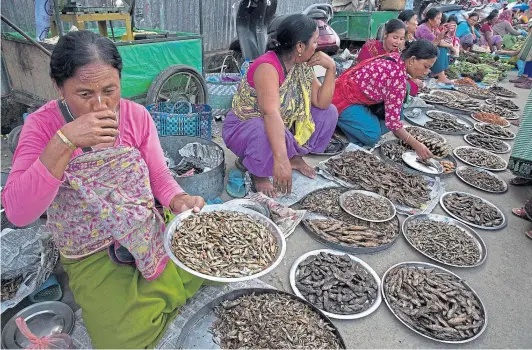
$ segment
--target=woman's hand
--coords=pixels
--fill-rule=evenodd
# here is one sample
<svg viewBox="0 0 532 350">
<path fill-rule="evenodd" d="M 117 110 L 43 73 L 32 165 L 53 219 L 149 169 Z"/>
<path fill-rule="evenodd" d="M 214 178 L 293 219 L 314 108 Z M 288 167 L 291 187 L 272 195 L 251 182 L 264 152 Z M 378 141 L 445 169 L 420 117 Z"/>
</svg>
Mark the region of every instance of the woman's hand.
<svg viewBox="0 0 532 350">
<path fill-rule="evenodd" d="M 326 54 L 322 52 L 316 52 L 310 59 L 307 63 L 308 66 L 311 67 L 318 65 L 319 65 L 326 69 L 336 69 L 336 64 L 334 60 L 329 56 Z"/>
<path fill-rule="evenodd" d="M 66 124 L 61 130 L 64 135 L 78 148 L 90 147 L 101 144 L 113 143 L 118 135 L 118 124 L 116 114 L 115 112 L 108 110 L 103 111 L 93 112 L 80 116 L 71 122 Z"/>
<path fill-rule="evenodd" d="M 412 79 L 412 83 L 413 82 L 420 88 L 422 88 L 424 85 L 423 81 L 419 79 Z"/>
<path fill-rule="evenodd" d="M 205 202 L 202 197 L 196 196 L 191 196 L 185 193 L 182 193 L 175 196 L 170 203 L 170 209 L 175 213 L 180 213 L 190 209 L 197 213 L 205 206 Z"/>
<path fill-rule="evenodd" d="M 292 167 L 290 161 L 286 156 L 280 160 L 278 159 L 274 159 L 273 176 L 273 182 L 274 188 L 279 194 L 291 193 L 292 181 Z"/>
<path fill-rule="evenodd" d="M 419 157 L 423 160 L 429 159 L 433 157 L 433 155 L 429 149 L 423 144 L 419 142 L 416 142 L 416 145 L 413 147 Z"/>
</svg>

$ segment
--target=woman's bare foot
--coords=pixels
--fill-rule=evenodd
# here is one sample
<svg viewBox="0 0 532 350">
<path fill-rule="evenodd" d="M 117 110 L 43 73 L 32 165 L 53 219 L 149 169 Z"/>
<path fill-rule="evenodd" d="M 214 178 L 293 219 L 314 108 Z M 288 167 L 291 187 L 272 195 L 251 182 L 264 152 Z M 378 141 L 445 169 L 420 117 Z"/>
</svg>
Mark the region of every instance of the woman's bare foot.
<svg viewBox="0 0 532 350">
<path fill-rule="evenodd" d="M 292 169 L 300 171 L 302 174 L 310 178 L 314 178 L 316 177 L 316 173 L 315 169 L 305 162 L 302 157 L 298 156 L 294 156 L 290 161 L 291 165 L 292 165 Z"/>
<path fill-rule="evenodd" d="M 271 182 L 268 177 L 258 177 L 250 174 L 253 184 L 255 187 L 256 192 L 261 192 L 267 196 L 271 198 L 273 198 L 277 197 L 277 194 L 272 183 Z"/>
</svg>

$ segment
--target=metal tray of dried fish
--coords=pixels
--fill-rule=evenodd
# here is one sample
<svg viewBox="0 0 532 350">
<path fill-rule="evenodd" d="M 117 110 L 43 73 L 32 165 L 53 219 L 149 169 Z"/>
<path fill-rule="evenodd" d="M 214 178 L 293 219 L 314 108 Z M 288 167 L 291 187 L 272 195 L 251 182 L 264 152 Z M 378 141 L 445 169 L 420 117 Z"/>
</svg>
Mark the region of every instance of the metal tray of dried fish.
<svg viewBox="0 0 532 350">
<path fill-rule="evenodd" d="M 475 130 L 483 134 L 496 138 L 504 140 L 512 140 L 516 138 L 516 134 L 509 130 L 505 128 L 498 126 L 490 124 L 484 123 L 475 123 L 474 126 Z"/>
<path fill-rule="evenodd" d="M 505 142 L 500 139 L 489 136 L 484 134 L 476 133 L 472 133 L 470 134 L 464 135 L 464 140 L 469 144 L 474 147 L 479 147 L 493 153 L 500 154 L 504 154 L 510 152 L 512 148 L 509 144 Z"/>
<path fill-rule="evenodd" d="M 439 342 L 453 344 L 461 344 L 473 341 L 482 335 L 487 326 L 488 320 L 485 306 L 476 292 L 461 277 L 446 269 L 434 264 L 421 262 L 403 262 L 390 267 L 384 274 L 382 278 L 381 289 L 385 303 L 392 313 L 407 327 L 418 334 L 429 339 Z M 398 299 L 388 293 L 395 292 L 396 282 L 395 276 L 400 271 L 408 275 L 414 270 L 421 280 L 424 276 L 419 276 L 429 274 L 431 277 L 438 278 L 438 280 L 445 281 L 451 279 L 455 284 L 453 285 L 466 302 L 463 306 L 457 303 L 453 303 L 449 309 L 449 302 L 444 302 L 442 311 L 444 311 L 446 306 L 449 310 L 444 317 L 452 317 L 466 307 L 473 308 L 471 315 L 467 314 L 462 322 L 482 322 L 477 327 L 464 330 L 456 332 L 456 326 L 452 325 L 454 335 L 445 337 L 450 333 L 448 329 L 446 334 L 442 326 L 436 327 L 431 326 L 432 330 L 422 327 L 420 323 L 411 321 L 410 316 L 399 309 Z M 427 278 L 416 284 L 415 288 L 428 286 Z M 413 288 L 407 280 L 399 290 L 400 293 L 407 283 L 412 288 Z M 441 286 L 434 284 L 433 290 L 441 290 Z M 441 322 L 435 317 L 433 323 L 436 325 Z M 466 337 L 461 336 L 467 331 L 470 335 Z M 421 302 L 425 303 L 423 299 L 419 299 L 418 302 L 421 307 Z M 428 308 L 427 314 L 435 312 Z M 468 328 L 472 324 L 461 327 L 461 329 Z M 407 301 L 401 297 L 400 302 Z M 470 299 L 471 307 L 466 301 Z M 421 310 L 421 308 L 416 306 L 415 310 Z M 433 332 L 439 335 L 430 334 Z M 438 301 L 442 298 L 438 296 Z M 444 321 L 442 316 L 438 315 Z M 456 320 L 453 320 L 455 325 Z"/>
<path fill-rule="evenodd" d="M 492 171 L 504 171 L 507 167 L 507 163 L 504 159 L 497 155 L 485 150 L 476 147 L 470 146 L 461 146 L 454 149 L 454 154 L 458 159 L 467 164 L 472 166 L 481 168 Z M 474 154 L 483 156 L 483 159 L 479 159 L 477 156 L 478 162 L 471 161 L 464 158 L 464 152 Z M 487 163 L 483 164 L 480 162 L 489 158 L 492 157 L 490 162 L 491 166 Z"/>
<path fill-rule="evenodd" d="M 419 97 L 424 101 L 429 104 L 443 104 L 448 103 L 450 102 L 448 98 L 437 96 L 439 95 L 429 94 L 419 94 L 418 97 Z"/>
<path fill-rule="evenodd" d="M 411 246 L 419 252 L 429 258 L 439 263 L 455 267 L 477 267 L 484 263 L 487 257 L 487 248 L 483 240 L 473 229 L 459 221 L 447 216 L 432 214 L 417 214 L 419 215 L 409 216 L 403 221 L 402 228 L 403 235 Z M 420 226 L 415 234 L 411 232 L 416 224 L 425 226 Z"/>
<path fill-rule="evenodd" d="M 346 281 L 333 277 L 331 282 L 343 282 L 344 285 L 342 289 L 344 293 L 340 292 L 340 296 L 350 294 L 351 299 L 361 299 L 359 304 L 355 303 L 353 305 L 360 305 L 361 312 L 351 312 L 337 313 L 325 311 L 325 306 L 319 309 L 326 315 L 331 318 L 348 320 L 361 318 L 369 315 L 375 311 L 380 305 L 382 301 L 382 297 L 379 292 L 381 283 L 380 278 L 376 272 L 365 262 L 359 258 L 339 251 L 328 249 L 321 249 L 308 252 L 299 257 L 293 264 L 290 270 L 290 281 L 291 287 L 296 295 L 310 302 L 319 308 L 320 302 L 313 301 L 309 295 L 315 294 L 310 291 L 304 294 L 310 298 L 305 297 L 302 290 L 298 286 L 299 282 L 298 280 L 302 269 L 300 268 L 307 258 L 314 256 L 320 256 L 321 254 L 342 256 L 359 265 L 363 268 L 365 277 L 371 278 L 370 285 L 367 291 L 356 291 L 364 294 L 360 297 L 348 286 L 350 285 L 355 289 L 359 288 L 358 284 L 365 281 L 358 276 L 352 276 L 352 279 Z M 321 278 L 325 283 L 327 280 L 323 274 L 323 269 L 317 272 L 315 279 L 320 288 L 326 284 L 320 282 Z M 345 308 L 350 306 L 347 302 L 352 300 L 336 302 L 336 300 L 330 299 L 336 304 L 341 304 L 336 307 Z M 338 271 L 343 274 L 339 277 L 345 276 L 346 272 Z M 337 305 L 330 305 L 329 309 L 333 308 Z M 374 294 L 372 288 L 376 288 Z M 314 296 L 318 297 L 319 294 Z"/>
<path fill-rule="evenodd" d="M 352 190 L 345 192 L 340 196 L 339 201 L 340 206 L 344 211 L 358 219 L 371 222 L 385 222 L 391 220 L 396 214 L 396 209 L 392 202 L 385 197 L 369 191 L 359 190 Z M 360 213 L 367 208 L 373 208 L 372 212 L 366 212 Z M 356 199 L 352 197 L 358 197 Z"/>
<path fill-rule="evenodd" d="M 453 135 L 463 135 L 472 131 L 473 129 L 473 124 L 465 118 L 445 112 L 437 110 L 433 108 L 411 108 L 405 110 L 404 114 L 406 119 L 410 124 L 428 129 L 436 132 L 440 134 Z"/>
<path fill-rule="evenodd" d="M 504 108 L 510 109 L 512 111 L 519 111 L 520 108 L 512 101 L 511 100 L 497 97 L 498 98 L 491 98 L 486 100 L 486 103 L 500 106 Z"/>
<path fill-rule="evenodd" d="M 497 86 L 493 86 L 489 88 L 490 91 L 498 96 L 500 96 L 510 98 L 515 98 L 518 96 L 517 93 L 514 92 L 503 87 Z"/>
<path fill-rule="evenodd" d="M 508 127 L 511 125 L 509 121 L 497 115 L 488 117 L 488 118 L 492 118 L 492 122 L 485 120 L 482 119 L 482 115 L 486 112 L 475 112 L 470 115 L 472 119 L 474 119 L 476 122 L 490 124 L 503 127 Z"/>
<path fill-rule="evenodd" d="M 490 104 L 484 104 L 478 109 L 481 113 L 482 112 L 494 113 L 507 120 L 516 120 L 520 118 L 519 114 L 506 108 L 502 107 L 498 105 Z"/>
<path fill-rule="evenodd" d="M 495 174 L 487 170 L 479 168 L 466 166 L 461 166 L 456 169 L 456 174 L 458 178 L 467 184 L 471 186 L 480 190 L 492 193 L 504 193 L 508 191 L 508 184 L 501 178 Z M 477 179 L 471 179 L 472 174 L 477 174 Z"/>
<path fill-rule="evenodd" d="M 176 349 L 210 349 L 233 348 L 240 346 L 244 348 L 265 348 L 269 347 L 284 348 L 294 348 L 298 345 L 308 348 L 336 348 L 345 349 L 346 345 L 338 329 L 323 312 L 306 300 L 293 294 L 275 289 L 259 288 L 247 288 L 234 290 L 211 301 L 194 314 L 183 327 L 175 345 Z M 219 314 L 220 311 L 240 307 L 242 297 L 248 298 L 248 306 L 252 303 L 269 303 L 271 307 L 254 308 L 256 309 L 242 307 L 244 312 L 234 314 L 226 318 L 223 325 L 219 324 L 222 320 Z M 253 336 L 247 341 L 258 341 L 254 344 L 224 344 L 224 340 L 216 337 L 221 334 L 229 336 L 229 332 L 235 332 L 237 340 L 239 331 L 244 328 L 249 328 L 247 336 Z M 336 344 L 313 343 L 312 337 L 322 340 L 325 336 Z M 306 338 L 300 339 L 301 343 L 296 344 L 293 337 L 297 333 Z M 236 321 L 245 323 L 244 327 L 236 325 Z M 265 344 L 260 344 L 258 338 L 263 337 Z M 225 328 L 220 331 L 215 330 L 217 326 Z M 275 298 L 272 300 L 259 299 L 268 297 Z M 290 307 L 282 305 L 288 301 Z M 286 333 L 288 326 L 292 334 Z M 237 315 L 241 317 L 241 321 L 236 320 Z M 225 329 L 230 326 L 234 329 Z M 270 315 L 261 315 L 265 313 Z"/>
<path fill-rule="evenodd" d="M 444 167 L 444 172 L 440 174 L 431 174 L 418 171 L 408 166 L 402 159 L 402 154 L 407 151 L 411 150 L 409 147 L 403 146 L 399 140 L 396 139 L 383 142 L 378 148 L 379 157 L 386 162 L 400 166 L 403 171 L 418 175 L 424 175 L 433 177 L 437 176 L 441 178 L 451 177 L 453 175 L 458 164 L 454 156 L 451 155 L 438 159 L 439 163 Z"/>
<path fill-rule="evenodd" d="M 504 228 L 507 224 L 506 218 L 502 211 L 496 206 L 483 198 L 466 192 L 454 191 L 443 193 L 440 199 L 440 205 L 444 211 L 454 218 L 470 226 L 486 230 L 498 230 Z M 497 217 L 496 221 L 492 219 L 493 226 L 479 225 L 472 222 L 461 216 L 460 215 L 466 215 L 465 210 L 466 208 L 471 210 L 475 209 L 478 217 L 480 212 L 483 215 L 491 215 Z M 465 207 L 460 210 L 460 214 L 456 214 L 458 211 L 451 208 L 446 204 L 447 198 L 451 196 L 458 196 L 458 198 L 463 198 L 470 199 L 470 201 L 462 206 Z M 476 202 L 484 206 L 484 208 L 473 208 Z M 483 219 L 475 217 L 474 220 Z M 500 224 L 496 223 L 500 222 Z"/>
<path fill-rule="evenodd" d="M 339 154 L 344 151 L 348 144 L 348 143 L 344 142 L 338 137 L 334 135 L 333 136 L 329 142 L 324 152 L 313 152 L 309 153 L 310 155 L 325 156 L 333 156 Z"/>
<path fill-rule="evenodd" d="M 205 206 L 199 214 L 195 214 L 190 209 L 176 216 L 167 227 L 165 231 L 164 242 L 165 250 L 175 264 L 189 273 L 207 280 L 224 283 L 247 281 L 267 274 L 278 266 L 286 252 L 286 242 L 282 231 L 270 219 L 255 211 L 244 207 L 219 204 Z M 195 238 L 191 243 L 190 247 L 179 245 L 180 249 L 184 249 L 186 254 L 191 255 L 186 261 L 179 260 L 173 250 L 175 233 L 190 219 L 201 214 L 243 214 L 244 216 L 235 221 L 241 226 L 249 223 L 250 227 L 239 227 L 230 229 L 233 234 L 243 234 L 241 247 L 237 245 L 235 240 L 224 240 L 221 232 L 216 235 L 210 234 L 215 228 L 221 230 L 217 224 L 219 220 L 213 220 L 213 224 L 202 233 L 212 238 L 212 242 L 202 242 L 198 245 Z M 257 249 L 257 244 L 264 247 L 254 253 L 252 258 L 256 260 L 253 264 L 245 260 L 243 255 L 250 248 Z M 250 232 L 243 233 L 247 228 L 251 231 L 250 226 L 255 232 L 254 239 L 261 240 L 252 245 L 246 237 Z M 225 262 L 223 257 L 218 255 L 225 254 L 220 248 L 228 249 L 230 245 L 232 262 Z M 221 270 L 218 276 L 206 273 L 213 270 Z M 262 235 L 266 229 L 270 236 Z M 205 223 L 199 222 L 199 227 L 204 227 Z M 185 234 L 193 234 L 192 230 L 188 230 Z M 241 218 L 246 218 L 249 222 L 245 223 Z M 194 265 L 197 269 L 192 268 L 186 265 Z M 230 267 L 236 271 L 226 271 Z M 240 260 L 236 260 L 241 253 Z M 226 221 L 222 217 L 220 221 Z M 197 270 L 206 271 L 204 273 Z"/>
<path fill-rule="evenodd" d="M 488 99 L 493 98 L 496 96 L 494 94 L 487 89 L 484 89 L 477 86 L 465 86 L 461 85 L 459 86 L 455 86 L 455 89 L 460 92 L 468 95 L 474 98 L 485 100 Z"/>
</svg>

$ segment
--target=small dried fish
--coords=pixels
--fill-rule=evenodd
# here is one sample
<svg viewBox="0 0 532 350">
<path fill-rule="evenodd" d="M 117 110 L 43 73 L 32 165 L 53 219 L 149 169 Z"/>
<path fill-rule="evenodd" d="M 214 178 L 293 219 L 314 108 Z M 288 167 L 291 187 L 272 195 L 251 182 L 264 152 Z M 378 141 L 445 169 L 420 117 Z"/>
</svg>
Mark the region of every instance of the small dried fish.
<svg viewBox="0 0 532 350">
<path fill-rule="evenodd" d="M 241 277 L 256 274 L 270 265 L 276 256 L 278 245 L 274 237 L 267 227 L 247 214 L 225 211 L 194 214 L 184 219 L 174 234 L 171 241 L 171 249 L 175 256 L 188 267 L 203 274 L 219 277 Z"/>
<path fill-rule="evenodd" d="M 496 95 L 506 97 L 513 98 L 517 97 L 517 94 L 516 93 L 505 88 L 500 86 L 493 86 L 488 89 L 493 93 L 496 94 Z"/>
<path fill-rule="evenodd" d="M 443 137 L 433 132 L 423 128 L 417 127 L 405 127 L 405 130 L 409 132 L 416 140 L 422 143 L 432 152 L 435 157 L 441 158 L 445 157 L 450 154 L 452 150 L 450 145 L 446 141 Z M 410 146 L 403 141 L 400 141 L 402 145 L 410 149 Z"/>
<path fill-rule="evenodd" d="M 479 198 L 467 194 L 455 193 L 444 196 L 443 200 L 445 207 L 454 215 L 468 222 L 479 226 L 488 227 L 496 227 L 502 224 L 504 219 L 500 211 L 495 207 L 483 201 Z"/>
<path fill-rule="evenodd" d="M 361 193 L 354 193 L 350 194 L 346 194 L 343 198 L 343 205 L 345 210 L 352 215 L 368 220 L 384 220 L 391 217 L 393 213 L 393 209 L 388 201 L 368 195 Z"/>
<path fill-rule="evenodd" d="M 475 166 L 491 169 L 497 170 L 501 169 L 505 167 L 505 163 L 501 158 L 496 155 L 484 150 L 476 148 L 470 147 L 463 148 L 459 148 L 455 150 L 457 156 L 463 160 Z"/>
<path fill-rule="evenodd" d="M 497 97 L 486 100 L 486 103 L 495 105 L 500 106 L 504 108 L 509 109 L 513 111 L 515 111 L 519 110 L 519 106 L 518 106 L 512 101 L 511 100 Z"/>
<path fill-rule="evenodd" d="M 385 143 L 381 145 L 381 151 L 383 152 L 384 156 L 397 163 L 403 163 L 402 154 L 410 150 L 410 149 L 403 145 L 398 143 L 388 142 L 390 143 Z"/>
<path fill-rule="evenodd" d="M 478 110 L 482 104 L 478 101 L 474 100 L 470 99 L 464 100 L 460 100 L 452 101 L 444 106 L 453 109 L 464 111 L 471 112 Z"/>
<path fill-rule="evenodd" d="M 449 113 L 437 111 L 428 111 L 426 115 L 432 119 L 432 120 L 426 123 L 424 127 L 431 129 L 435 131 L 450 132 L 458 132 L 469 131 L 473 128 L 463 123 L 459 122 L 457 118 Z"/>
<path fill-rule="evenodd" d="M 508 144 L 501 140 L 490 136 L 476 133 L 472 133 L 465 136 L 466 140 L 475 147 L 479 147 L 493 152 L 504 153 L 510 151 Z"/>
<path fill-rule="evenodd" d="M 477 86 L 470 86 L 458 85 L 460 86 L 455 86 L 455 89 L 463 93 L 475 98 L 486 99 L 490 98 L 494 98 L 495 96 L 490 90 L 481 88 Z"/>
<path fill-rule="evenodd" d="M 490 124 L 486 124 L 478 123 L 477 125 L 476 123 L 476 128 L 481 132 L 494 137 L 505 139 L 511 139 L 515 137 L 515 134 L 509 130 L 504 128 L 503 127 Z"/>
<path fill-rule="evenodd" d="M 469 168 L 459 169 L 457 172 L 464 180 L 470 184 L 486 191 L 495 192 L 501 192 L 505 190 L 506 186 L 504 182 L 496 177 L 492 174 L 488 172 L 479 169 Z"/>
<path fill-rule="evenodd" d="M 495 105 L 483 104 L 479 109 L 479 111 L 484 112 L 493 113 L 499 115 L 499 116 L 508 120 L 512 120 L 519 119 L 519 115 L 515 112 L 508 109 L 500 106 L 499 105 Z"/>
<path fill-rule="evenodd" d="M 455 171 L 456 167 L 453 162 L 444 160 L 443 160 L 439 162 L 443 166 L 444 170 L 444 173 L 451 173 Z"/>
<path fill-rule="evenodd" d="M 461 229 L 454 225 L 448 223 L 429 220 L 413 220 L 408 222 L 406 232 L 409 240 L 415 247 L 429 256 L 441 262 L 461 266 L 473 266 L 477 264 L 481 257 L 480 250 L 475 240 Z"/>
<path fill-rule="evenodd" d="M 347 255 L 338 255 L 322 252 L 318 254 L 310 256 L 298 265 L 298 269 L 296 273 L 296 286 L 305 299 L 320 309 L 330 313 L 346 315 L 351 314 L 357 314 L 367 310 L 374 304 L 378 291 L 378 286 L 374 277 L 359 263 L 353 260 Z"/>
<path fill-rule="evenodd" d="M 345 152 L 342 157 L 332 158 L 327 161 L 327 166 L 333 175 L 345 181 L 355 184 L 365 190 L 377 193 L 389 199 L 393 202 L 413 208 L 419 208 L 430 200 L 430 195 L 431 191 L 427 180 L 421 176 L 417 175 L 406 174 L 396 167 L 382 161 L 373 155 L 362 151 Z"/>
<path fill-rule="evenodd" d="M 22 281 L 22 276 L 18 276 L 18 277 L 12 279 L 6 280 L 1 280 L 1 291 L 0 295 L 2 303 L 3 302 L 12 299 L 16 294 L 19 288 Z"/>
<path fill-rule="evenodd" d="M 384 292 L 391 308 L 400 319 L 414 329 L 427 336 L 446 341 L 458 341 L 470 339 L 480 332 L 484 325 L 485 316 L 479 300 L 471 290 L 464 285 L 460 279 L 452 275 L 434 269 L 399 266 L 388 273 L 384 281 Z"/>
<path fill-rule="evenodd" d="M 472 115 L 472 118 L 480 122 L 496 125 L 501 126 L 509 126 L 508 121 L 498 115 L 493 113 L 483 112 L 477 112 Z"/>
<path fill-rule="evenodd" d="M 245 295 L 237 299 L 224 301 L 221 305 L 215 307 L 214 311 L 218 318 L 213 324 L 212 329 L 214 341 L 223 349 L 340 349 L 340 341 L 334 332 L 334 328 L 323 318 L 299 300 L 286 294 L 276 293 L 257 294 Z"/>
<path fill-rule="evenodd" d="M 440 96 L 436 94 L 432 94 L 432 93 L 428 95 L 426 94 L 420 94 L 419 97 L 429 104 L 445 104 L 450 102 L 450 99 L 444 96 Z"/>
</svg>

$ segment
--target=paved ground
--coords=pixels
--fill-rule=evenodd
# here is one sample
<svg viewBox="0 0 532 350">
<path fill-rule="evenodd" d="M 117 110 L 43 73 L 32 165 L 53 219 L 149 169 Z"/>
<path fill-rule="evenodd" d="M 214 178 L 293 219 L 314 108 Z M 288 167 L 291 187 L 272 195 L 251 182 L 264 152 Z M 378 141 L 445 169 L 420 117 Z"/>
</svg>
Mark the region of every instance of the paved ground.
<svg viewBox="0 0 532 350">
<path fill-rule="evenodd" d="M 532 188 L 515 187 L 511 186 L 508 192 L 502 195 L 492 195 L 467 186 L 454 176 L 444 181 L 447 190 L 459 190 L 479 195 L 497 205 L 502 209 L 509 222 L 504 230 L 494 232 L 480 230 L 476 231 L 483 237 L 488 249 L 488 258 L 481 267 L 470 269 L 449 268 L 454 272 L 465 278 L 481 297 L 487 309 L 488 317 L 488 326 L 486 331 L 479 339 L 461 347 L 474 348 L 532 348 L 532 333 L 529 328 L 532 323 L 532 304 L 529 299 L 532 288 L 532 241 L 526 238 L 523 233 L 532 227 L 530 222 L 517 218 L 511 214 L 511 208 L 522 206 L 526 200 L 532 196 Z M 457 348 L 457 345 L 449 346 L 426 339 L 409 330 L 393 316 L 383 302 L 377 311 L 365 318 L 352 321 L 335 321 L 349 348 Z M 288 246 L 285 259 L 277 269 L 262 280 L 280 289 L 291 291 L 288 276 L 290 267 L 299 256 L 311 250 L 324 248 L 324 246 L 310 238 L 300 226 L 288 239 Z M 373 255 L 358 256 L 373 267 L 380 276 L 391 266 L 397 263 L 407 261 L 432 262 L 418 253 L 401 237 L 389 250 Z M 2 138 L 2 171 L 7 170 L 11 157 Z M 528 91 L 512 88 L 520 95 L 515 101 L 522 109 L 528 95 Z M 446 136 L 453 147 L 466 144 L 462 137 Z M 63 301 L 77 309 L 70 292 L 66 289 Z M 227 170 L 234 166 L 234 155 L 226 151 Z M 507 181 L 513 176 L 507 171 L 499 174 Z M 314 164 L 325 158 L 312 157 L 308 160 Z M 12 313 L 8 311 L 2 316 L 4 323 Z M 433 212 L 439 214 L 445 214 L 439 206 Z M 62 273 L 61 278 L 65 286 L 66 278 Z M 517 128 L 511 125 L 511 130 L 517 133 Z M 510 83 L 501 85 L 510 88 Z M 225 193 L 222 199 L 229 199 Z M 503 158 L 508 159 L 508 153 Z"/>
</svg>

